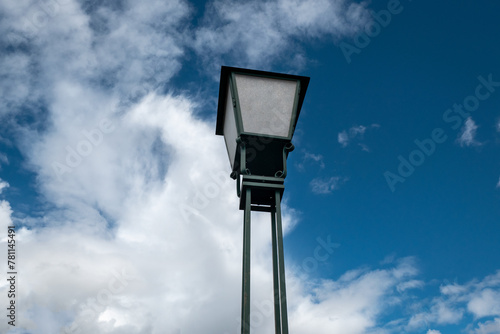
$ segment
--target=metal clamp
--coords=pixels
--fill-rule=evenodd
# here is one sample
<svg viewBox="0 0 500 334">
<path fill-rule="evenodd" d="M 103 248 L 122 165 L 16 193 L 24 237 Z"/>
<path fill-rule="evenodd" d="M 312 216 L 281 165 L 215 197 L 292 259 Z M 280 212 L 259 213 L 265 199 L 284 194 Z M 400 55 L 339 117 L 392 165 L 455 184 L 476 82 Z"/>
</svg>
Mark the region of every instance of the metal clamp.
<svg viewBox="0 0 500 334">
<path fill-rule="evenodd" d="M 275 173 L 275 177 L 281 178 L 285 178 L 287 174 L 287 166 L 286 164 L 288 153 L 294 150 L 295 149 L 294 145 L 290 142 L 288 142 L 283 148 L 283 171 L 280 170 Z"/>
</svg>

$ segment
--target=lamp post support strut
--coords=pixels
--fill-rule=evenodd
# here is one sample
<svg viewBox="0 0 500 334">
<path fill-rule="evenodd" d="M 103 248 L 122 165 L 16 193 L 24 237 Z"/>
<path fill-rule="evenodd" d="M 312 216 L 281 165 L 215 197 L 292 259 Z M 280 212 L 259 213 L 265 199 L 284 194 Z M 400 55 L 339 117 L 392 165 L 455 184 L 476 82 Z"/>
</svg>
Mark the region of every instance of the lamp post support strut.
<svg viewBox="0 0 500 334">
<path fill-rule="evenodd" d="M 277 249 L 279 273 L 274 272 L 274 277 L 279 276 L 279 297 L 280 301 L 281 323 L 281 332 L 277 332 L 277 334 L 288 334 L 287 304 L 286 301 L 286 292 L 285 273 L 283 243 L 282 227 L 281 210 L 281 197 L 280 193 L 277 189 L 275 192 L 275 202 L 276 200 L 275 208 L 277 220 L 276 229 Z"/>
<path fill-rule="evenodd" d="M 251 219 L 251 188 L 246 188 L 246 199 L 244 215 L 243 238 L 243 261 L 242 284 L 242 304 L 241 327 L 241 334 L 250 334 L 250 261 L 251 229 L 250 223 Z"/>
<path fill-rule="evenodd" d="M 272 242 L 272 248 L 273 270 L 273 283 L 274 287 L 273 291 L 274 295 L 274 303 L 275 325 L 275 333 L 281 333 L 281 328 L 280 295 L 280 285 L 278 273 L 278 259 L 277 242 L 276 219 L 276 211 L 274 206 L 271 212 L 271 220 Z"/>
<path fill-rule="evenodd" d="M 243 176 L 243 191 L 244 197 L 240 199 L 245 202 L 244 211 L 243 242 L 242 306 L 241 325 L 241 334 L 250 334 L 250 244 L 251 240 L 250 235 L 250 229 L 251 211 L 263 211 L 270 212 L 271 216 L 272 255 L 273 269 L 273 287 L 274 297 L 275 331 L 276 334 L 288 334 L 288 328 L 284 258 L 281 209 L 281 188 L 279 184 L 274 187 L 270 184 L 249 182 L 245 179 L 250 176 Z M 271 186 L 273 193 L 273 202 L 268 206 L 251 206 L 252 191 L 261 192 Z"/>
</svg>

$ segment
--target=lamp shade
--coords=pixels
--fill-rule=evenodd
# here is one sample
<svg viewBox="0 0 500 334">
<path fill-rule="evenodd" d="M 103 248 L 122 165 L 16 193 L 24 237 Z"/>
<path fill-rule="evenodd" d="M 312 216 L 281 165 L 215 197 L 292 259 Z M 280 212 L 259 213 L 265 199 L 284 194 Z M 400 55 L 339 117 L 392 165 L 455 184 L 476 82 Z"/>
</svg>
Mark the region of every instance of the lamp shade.
<svg viewBox="0 0 500 334">
<path fill-rule="evenodd" d="M 268 146 L 279 147 L 291 141 L 309 81 L 308 77 L 222 66 L 221 71 L 217 117 L 216 134 L 224 136 L 231 165 L 234 171 L 238 164 L 239 142 L 254 142 L 259 139 L 258 147 Z"/>
</svg>

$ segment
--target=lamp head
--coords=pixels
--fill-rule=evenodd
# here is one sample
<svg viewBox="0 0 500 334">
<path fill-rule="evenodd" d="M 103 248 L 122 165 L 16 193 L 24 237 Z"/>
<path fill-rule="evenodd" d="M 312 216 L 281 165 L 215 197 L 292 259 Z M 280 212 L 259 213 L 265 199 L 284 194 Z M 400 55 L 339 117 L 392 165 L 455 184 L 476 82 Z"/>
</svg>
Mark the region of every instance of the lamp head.
<svg viewBox="0 0 500 334">
<path fill-rule="evenodd" d="M 278 171 L 283 170 L 282 152 L 286 145 L 289 145 L 293 136 L 310 78 L 302 76 L 222 66 L 221 71 L 217 117 L 216 134 L 224 137 L 231 166 L 234 172 L 247 172 L 253 175 L 274 176 Z M 242 160 L 242 151 L 245 156 Z M 242 167 L 242 161 L 246 163 Z"/>
</svg>

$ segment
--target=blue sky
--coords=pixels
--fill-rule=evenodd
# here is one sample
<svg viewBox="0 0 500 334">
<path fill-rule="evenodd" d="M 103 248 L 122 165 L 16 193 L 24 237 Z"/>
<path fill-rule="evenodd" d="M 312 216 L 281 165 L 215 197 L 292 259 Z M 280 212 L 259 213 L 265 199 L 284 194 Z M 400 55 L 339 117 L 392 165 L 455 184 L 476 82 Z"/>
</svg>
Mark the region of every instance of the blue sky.
<svg viewBox="0 0 500 334">
<path fill-rule="evenodd" d="M 133 2 L 56 0 L 48 1 L 6 1 L 1 4 L 0 43 L 0 243 L 5 250 L 7 225 L 17 225 L 18 259 L 18 323 L 15 329 L 0 321 L 1 333 L 238 333 L 240 315 L 242 219 L 222 137 L 214 136 L 220 69 L 224 65 L 310 76 L 311 80 L 293 141 L 297 150 L 290 154 L 284 201 L 285 245 L 288 292 L 289 325 L 291 333 L 370 333 L 481 334 L 500 333 L 500 224 L 500 48 L 499 3 L 483 0 L 466 2 L 415 0 L 358 2 L 345 0 L 159 1 Z M 273 329 L 269 216 L 254 213 L 252 236 L 252 332 L 271 333 Z M 6 280 L 0 280 L 0 307 L 8 303 Z"/>
</svg>

